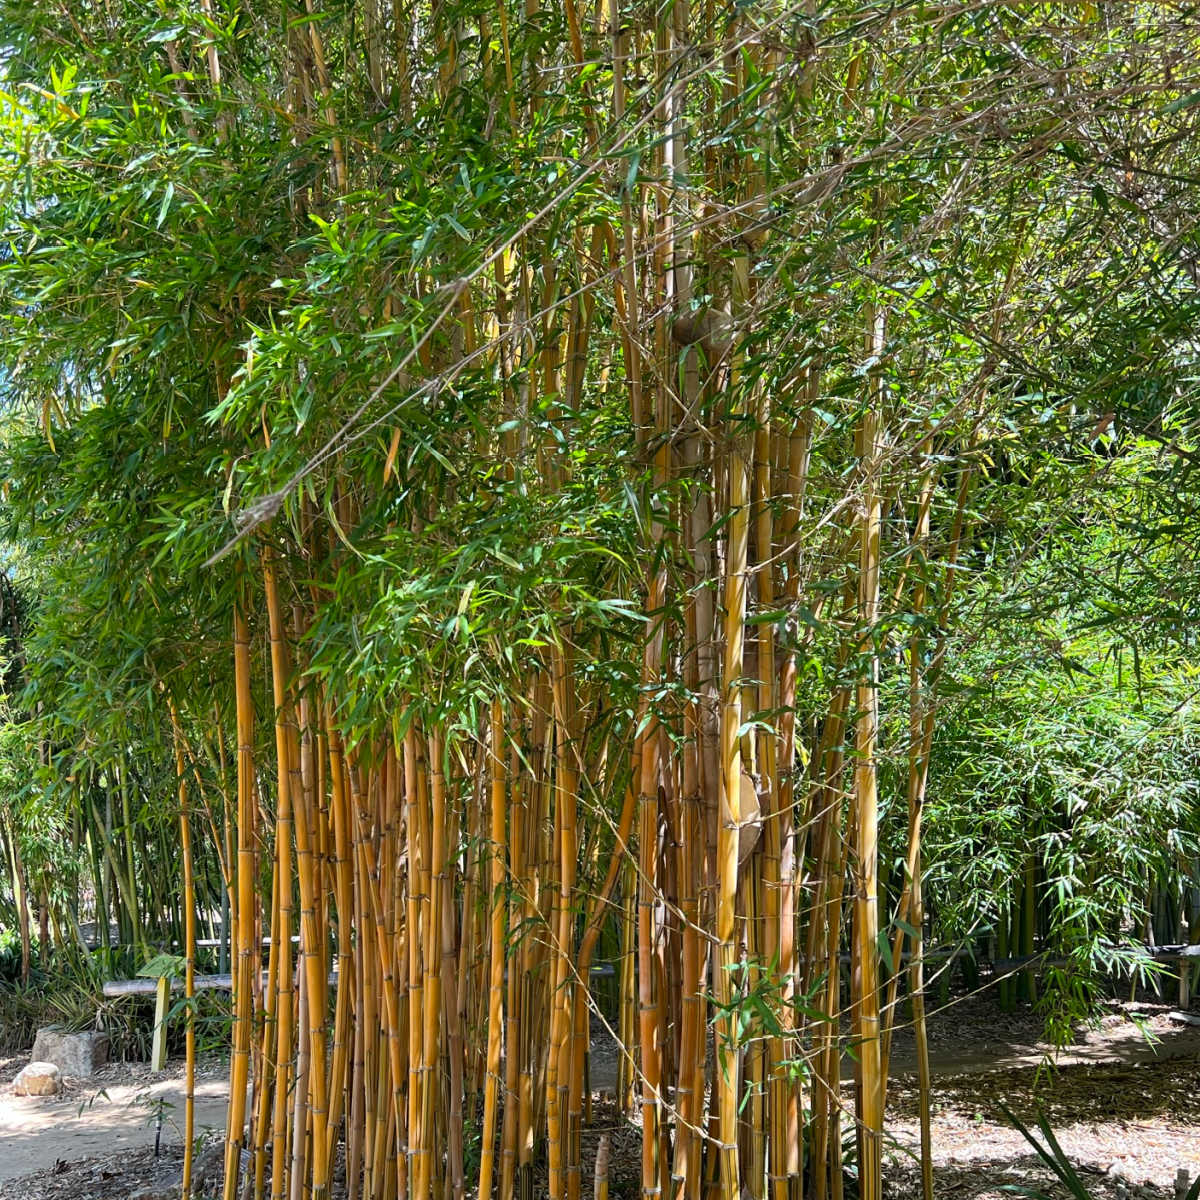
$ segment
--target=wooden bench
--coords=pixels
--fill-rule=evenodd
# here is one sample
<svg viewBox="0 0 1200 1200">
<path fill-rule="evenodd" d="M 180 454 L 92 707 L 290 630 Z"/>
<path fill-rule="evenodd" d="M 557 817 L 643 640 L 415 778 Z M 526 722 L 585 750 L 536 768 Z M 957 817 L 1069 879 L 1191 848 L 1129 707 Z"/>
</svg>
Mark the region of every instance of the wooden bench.
<svg viewBox="0 0 1200 1200">
<path fill-rule="evenodd" d="M 103 995 L 108 998 L 138 995 L 155 995 L 156 999 L 152 1041 L 151 1067 L 152 1071 L 161 1071 L 165 1066 L 167 1055 L 167 1020 L 169 1009 L 170 993 L 184 991 L 184 979 L 178 976 L 161 975 L 156 977 L 145 977 L 108 981 L 103 984 Z M 198 975 L 194 977 L 194 991 L 205 990 L 233 991 L 233 974 L 217 974 L 213 975 Z M 616 972 L 612 963 L 604 963 L 590 968 L 589 977 L 611 977 Z M 337 990 L 337 973 L 331 973 L 328 982 L 331 989 Z"/>
<path fill-rule="evenodd" d="M 1190 1003 L 1190 981 L 1192 972 L 1188 967 L 1200 960 L 1200 944 L 1193 945 L 1177 944 L 1160 946 L 1143 946 L 1144 954 L 1153 961 L 1165 964 L 1177 964 L 1179 993 L 1178 1000 L 1180 1009 L 1186 1010 Z M 1043 953 L 992 960 L 991 966 L 996 979 L 1003 978 L 1037 966 L 1060 967 L 1069 966 L 1072 960 Z"/>
<path fill-rule="evenodd" d="M 135 995 L 156 995 L 154 1024 L 152 1038 L 151 1070 L 160 1072 L 165 1066 L 167 1054 L 167 1020 L 170 991 L 183 991 L 184 981 L 180 978 L 164 975 L 157 977 L 145 977 L 104 982 L 103 995 L 107 998 Z M 194 990 L 232 990 L 233 984 L 232 974 L 195 976 Z"/>
</svg>

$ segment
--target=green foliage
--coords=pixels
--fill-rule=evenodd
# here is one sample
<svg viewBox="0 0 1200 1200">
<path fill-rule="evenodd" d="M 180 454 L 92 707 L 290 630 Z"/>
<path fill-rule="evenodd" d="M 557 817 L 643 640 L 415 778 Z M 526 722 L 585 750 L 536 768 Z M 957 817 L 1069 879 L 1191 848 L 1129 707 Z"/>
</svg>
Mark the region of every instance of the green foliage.
<svg viewBox="0 0 1200 1200">
<path fill-rule="evenodd" d="M 423 22 L 453 32 L 457 61 L 422 61 L 381 87 L 354 6 L 334 6 L 293 22 L 275 5 L 108 4 L 0 3 L 0 343 L 4 566 L 23 598 L 22 627 L 10 640 L 0 738 L 0 810 L 32 885 L 69 929 L 82 893 L 119 918 L 118 942 L 87 969 L 118 974 L 179 938 L 173 704 L 197 794 L 198 908 L 220 912 L 224 883 L 216 840 L 232 795 L 231 609 L 240 599 L 263 646 L 256 582 L 265 559 L 277 564 L 286 608 L 302 607 L 299 687 L 362 755 L 421 718 L 478 738 L 487 704 L 569 641 L 576 675 L 599 695 L 588 745 L 628 746 L 641 700 L 671 716 L 695 699 L 678 679 L 638 694 L 647 630 L 685 627 L 688 599 L 713 587 L 729 521 L 710 467 L 745 397 L 711 386 L 694 413 L 673 412 L 681 352 L 661 312 L 634 334 L 657 349 L 676 451 L 694 436 L 703 467 L 656 478 L 646 431 L 633 428 L 623 325 L 609 280 L 624 209 L 657 203 L 655 110 L 676 81 L 696 168 L 680 202 L 693 219 L 692 307 L 726 302 L 731 263 L 745 256 L 755 301 L 739 332 L 742 376 L 770 400 L 777 441 L 795 419 L 812 429 L 805 513 L 778 571 L 799 598 L 751 614 L 800 655 L 796 715 L 804 749 L 819 744 L 832 692 L 860 677 L 867 652 L 883 654 L 885 856 L 898 894 L 906 826 L 907 654 L 917 655 L 939 696 L 926 810 L 926 894 L 936 937 L 953 942 L 1008 912 L 1030 852 L 1038 858 L 1039 933 L 1071 966 L 1051 989 L 1050 1017 L 1080 1009 L 1100 968 L 1132 966 L 1150 884 L 1180 888 L 1197 853 L 1196 554 L 1196 106 L 1194 30 L 1156 5 L 1104 6 L 1103 20 L 1042 5 L 972 4 L 950 12 L 823 5 L 819 17 L 740 6 L 739 19 L 769 21 L 763 42 L 810 47 L 741 83 L 711 46 L 633 77 L 626 117 L 611 120 L 613 71 L 605 43 L 581 70 L 568 69 L 566 12 L 510 5 L 512 95 L 497 34 L 471 3 L 416 7 Z M 875 628 L 857 629 L 842 599 L 856 580 L 853 540 L 864 379 L 876 372 L 886 389 L 885 605 Z M 543 386 L 572 311 L 588 303 L 594 328 L 570 394 Z M 604 844 L 627 783 L 623 767 L 584 784 Z M 715 506 L 699 547 L 655 546 L 651 528 L 679 529 L 696 502 Z M 770 200 L 748 233 L 734 165 L 752 157 Z M 642 616 L 652 553 L 662 553 L 671 584 L 668 611 Z M 867 303 L 888 314 L 885 352 L 864 362 L 861 325 Z M 295 41 L 309 19 L 329 46 L 327 88 Z M 255 672 L 259 762 L 271 754 L 273 696 Z M 913 545 L 915 500 L 932 476 L 930 539 Z M 888 65 L 846 88 L 868 42 Z M 469 347 L 467 311 L 489 313 L 485 344 Z M 769 1024 L 777 997 L 751 990 L 757 1022 Z M 631 265 L 649 292 L 657 250 Z M 696 550 L 711 554 L 710 579 L 694 580 Z M 0 899 L 6 923 L 16 918 L 14 879 Z M 965 548 L 952 561 L 961 487 Z M 745 733 L 779 714 L 747 713 Z M 497 279 L 514 255 L 524 274 Z"/>
<path fill-rule="evenodd" d="M 94 992 L 81 983 L 67 979 L 51 981 L 38 977 L 28 985 L 16 980 L 0 984 L 0 1052 L 12 1054 L 28 1053 L 40 1028 L 55 1025 L 71 1033 L 94 1028 L 97 1021 L 97 1001 Z"/>
</svg>

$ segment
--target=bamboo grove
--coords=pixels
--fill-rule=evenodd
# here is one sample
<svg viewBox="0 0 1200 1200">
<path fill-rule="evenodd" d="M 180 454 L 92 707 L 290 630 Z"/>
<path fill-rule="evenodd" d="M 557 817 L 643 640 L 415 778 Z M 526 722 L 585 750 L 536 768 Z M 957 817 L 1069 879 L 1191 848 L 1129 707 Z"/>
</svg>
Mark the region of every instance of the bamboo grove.
<svg viewBox="0 0 1200 1200">
<path fill-rule="evenodd" d="M 175 765 L 189 997 L 195 964 L 195 861 L 216 862 L 231 915 L 234 1011 L 224 1196 L 399 1198 L 608 1194 L 590 1062 L 595 1026 L 608 1023 L 622 1048 L 611 1107 L 640 1129 L 642 1197 L 879 1198 L 890 1056 L 896 1029 L 912 1022 L 926 1097 L 923 825 L 943 680 L 994 602 L 972 582 L 991 563 L 1021 564 L 1029 546 L 1006 538 L 999 492 L 1048 439 L 1082 457 L 1104 436 L 1171 440 L 1176 419 L 1147 384 L 1169 377 L 1180 332 L 1129 335 L 1128 306 L 1171 305 L 1189 286 L 1193 31 L 1165 4 L 930 5 L 515 3 L 105 3 L 5 6 L 5 389 L 28 423 L 5 450 L 10 536 L 40 547 L 52 573 L 88 565 L 58 620 L 84 638 L 75 660 L 43 654 L 33 688 L 73 687 L 54 732 L 64 765 L 128 738 L 133 714 L 154 724 Z"/>
</svg>

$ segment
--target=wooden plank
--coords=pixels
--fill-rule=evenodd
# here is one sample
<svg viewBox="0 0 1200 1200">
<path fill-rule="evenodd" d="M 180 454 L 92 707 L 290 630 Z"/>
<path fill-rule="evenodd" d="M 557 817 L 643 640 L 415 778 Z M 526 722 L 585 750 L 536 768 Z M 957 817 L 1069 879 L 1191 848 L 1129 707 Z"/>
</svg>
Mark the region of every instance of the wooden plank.
<svg viewBox="0 0 1200 1200">
<path fill-rule="evenodd" d="M 104 997 L 113 998 L 135 995 L 152 995 L 157 993 L 158 980 L 151 978 L 135 978 L 131 979 L 107 981 L 103 985 L 102 990 Z M 231 974 L 197 975 L 195 979 L 195 991 L 210 990 L 220 990 L 231 991 L 233 987 L 233 978 Z M 589 975 L 595 978 L 612 977 L 616 971 L 611 963 L 603 963 L 590 968 Z M 170 979 L 170 986 L 173 991 L 183 991 L 183 981 L 179 978 Z M 337 989 L 337 972 L 332 972 L 328 980 L 330 987 Z"/>
<path fill-rule="evenodd" d="M 222 940 L 215 938 L 201 938 L 196 940 L 196 945 L 197 949 L 219 949 L 222 944 Z M 269 947 L 272 942 L 271 936 L 265 936 L 260 941 L 261 947 Z M 298 945 L 300 940 L 299 935 L 294 935 L 289 939 L 293 945 Z M 178 946 L 178 942 L 174 942 L 173 945 Z"/>
<path fill-rule="evenodd" d="M 1017 956 L 994 960 L 990 965 L 996 974 L 1009 974 L 1026 966 L 1043 966 L 1064 967 L 1072 965 L 1073 960 L 1048 954 L 1040 954 Z M 1200 957 L 1200 945 L 1148 946 L 1142 947 L 1144 955 L 1156 962 L 1169 963 Z"/>
<path fill-rule="evenodd" d="M 103 984 L 103 996 L 110 998 L 133 995 L 152 995 L 157 993 L 159 981 L 153 978 L 138 978 L 134 979 L 108 981 Z M 232 990 L 232 975 L 219 975 L 197 976 L 195 982 L 196 990 Z M 179 991 L 183 989 L 183 979 L 173 979 L 169 981 L 172 990 Z"/>
</svg>

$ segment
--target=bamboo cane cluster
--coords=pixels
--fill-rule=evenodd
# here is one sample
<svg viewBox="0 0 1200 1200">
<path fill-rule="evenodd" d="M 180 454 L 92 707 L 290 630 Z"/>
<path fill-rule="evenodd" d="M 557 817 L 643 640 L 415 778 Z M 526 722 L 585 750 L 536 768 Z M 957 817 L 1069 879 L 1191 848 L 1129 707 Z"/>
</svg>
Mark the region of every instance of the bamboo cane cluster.
<svg viewBox="0 0 1200 1200">
<path fill-rule="evenodd" d="M 906 13 L 676 0 L 659 11 L 624 3 L 359 5 L 239 11 L 204 0 L 175 24 L 154 25 L 133 81 L 48 101 L 29 143 L 54 150 L 45 203 L 87 265 L 105 237 L 143 239 L 83 297 L 33 274 L 30 295 L 71 294 L 91 322 L 87 363 L 58 361 L 29 334 L 23 350 L 50 377 L 87 379 L 74 410 L 42 400 L 45 439 L 92 428 L 106 483 L 51 519 L 103 522 L 126 393 L 144 405 L 121 534 L 113 595 L 144 582 L 156 612 L 187 611 L 195 641 L 157 628 L 145 670 L 172 701 L 186 914 L 193 913 L 196 806 L 205 805 L 232 915 L 234 1006 L 224 1200 L 527 1198 L 606 1194 L 612 1128 L 597 1129 L 596 1030 L 609 1023 L 620 1048 L 609 1113 L 636 1129 L 644 1200 L 843 1200 L 849 1140 L 862 1200 L 879 1200 L 889 1057 L 903 998 L 910 1000 L 923 1098 L 929 1089 L 924 1023 L 923 813 L 958 576 L 977 521 L 972 492 L 1007 435 L 1002 401 L 1027 394 L 1001 373 L 1001 342 L 1034 346 L 1056 312 L 1023 270 L 1033 221 L 1045 220 L 1037 271 L 1050 274 L 1060 217 L 1092 185 L 1039 169 L 1051 146 L 1087 131 L 1121 63 L 1090 4 L 1062 53 L 1003 4 Z M 233 705 L 198 703 L 177 684 L 202 666 L 225 678 L 232 648 Z M 900 697 L 892 794 L 882 782 L 883 688 Z M 207 756 L 220 787 L 234 746 L 237 785 L 211 805 L 193 763 Z M 94 218 L 95 192 L 111 187 L 140 215 Z M 176 175 L 141 188 L 142 139 Z M 193 244 L 217 248 L 187 259 L 200 283 L 179 283 L 174 258 Z M 96 63 L 108 13 L 78 31 Z M 194 998 L 195 920 L 187 920 L 187 998 Z M 984 204 L 1005 187 L 1022 220 Z M 889 814 L 899 855 L 880 863 Z M 923 1189 L 932 1192 L 925 1103 Z M 613 965 L 613 995 L 591 972 Z"/>
<path fill-rule="evenodd" d="M 618 1110 L 639 1099 L 644 1195 L 839 1195 L 842 1187 L 842 1008 L 852 1006 L 858 1102 L 849 1118 L 861 1135 L 863 1184 L 878 1178 L 885 1048 L 898 980 L 894 976 L 882 1026 L 877 919 L 868 909 L 874 803 L 869 752 L 860 747 L 851 784 L 841 743 L 852 696 L 843 686 L 810 754 L 816 770 L 801 769 L 795 719 L 795 651 L 775 654 L 768 626 L 756 633 L 757 669 L 775 663 L 753 703 L 782 726 L 743 730 L 741 685 L 733 681 L 707 721 L 697 687 L 676 731 L 669 716 L 647 712 L 636 733 L 608 865 L 586 863 L 594 891 L 580 890 L 580 846 L 602 844 L 580 830 L 581 778 L 601 774 L 624 742 L 604 743 L 599 762 L 582 724 L 596 708 L 562 646 L 546 670 L 528 674 L 524 696 L 495 700 L 477 739 L 412 720 L 402 733 L 348 751 L 318 691 L 297 686 L 292 657 L 306 618 L 298 604 L 286 622 L 271 562 L 262 571 L 275 702 L 276 802 L 268 813 L 259 806 L 250 646 L 245 618 L 235 621 L 239 756 L 234 880 L 236 998 L 226 1197 L 237 1197 L 243 1168 L 255 1194 L 329 1196 L 340 1152 L 349 1195 L 534 1194 L 544 1183 L 552 1197 L 582 1194 L 594 1002 L 589 973 L 600 938 L 620 947 L 617 1028 L 625 1049 L 616 1096 Z M 748 464 L 728 475 L 743 518 L 730 524 L 724 626 L 725 678 L 744 677 L 751 474 L 761 488 L 773 468 Z M 909 879 L 917 880 L 923 719 L 913 746 Z M 788 432 L 788 487 L 802 495 L 806 436 Z M 653 637 L 644 661 L 648 685 L 681 664 Z M 468 1178 L 464 1129 L 479 1129 L 478 1176 Z M 746 1019 L 750 995 L 766 996 L 772 1021 Z M 900 901 L 907 920 L 922 927 L 915 885 Z M 849 995 L 843 991 L 844 931 L 853 931 Z M 871 737 L 871 707 L 857 714 L 858 738 Z M 270 957 L 261 972 L 258 943 L 270 932 Z M 757 537 L 767 532 L 762 490 Z M 795 864 L 813 863 L 805 882 Z"/>
<path fill-rule="evenodd" d="M 789 376 L 764 377 L 757 326 L 779 283 L 762 269 L 769 258 L 771 109 L 786 83 L 776 36 L 791 14 L 723 24 L 677 0 L 655 32 L 632 26 L 615 3 L 590 22 L 567 0 L 568 57 L 581 77 L 608 24 L 612 125 L 602 134 L 599 98 L 583 83 L 585 141 L 613 152 L 648 133 L 647 183 L 620 187 L 620 211 L 570 235 L 575 261 L 567 270 L 532 236 L 533 222 L 446 294 L 446 341 L 422 340 L 404 362 L 427 374 L 490 358 L 513 421 L 497 447 L 508 464 L 530 455 L 546 489 L 568 487 L 571 468 L 551 442 L 525 428 L 539 404 L 564 431 L 613 367 L 593 377 L 600 313 L 610 312 L 638 455 L 650 476 L 639 709 L 629 737 L 597 744 L 587 733 L 601 703 L 576 672 L 572 646 L 587 633 L 563 622 L 547 658 L 511 683 L 472 738 L 451 723 L 404 713 L 373 743 L 344 744 L 329 696 L 292 669 L 311 615 L 297 602 L 288 626 L 271 551 L 261 559 L 275 715 L 276 801 L 268 815 L 259 805 L 246 613 L 259 604 L 248 580 L 234 625 L 238 758 L 235 1023 L 225 1193 L 326 1198 L 340 1157 L 350 1197 L 581 1196 L 594 1004 L 588 972 L 602 936 L 620 947 L 616 1027 L 622 1049 L 615 1103 L 640 1124 L 642 1196 L 842 1197 L 844 1132 L 855 1130 L 861 1196 L 879 1197 L 886 1061 L 899 977 L 881 978 L 876 740 L 885 393 L 878 370 L 866 375 L 852 489 L 862 515 L 843 530 L 858 565 L 843 573 L 841 681 L 817 720 L 798 720 L 797 669 L 803 638 L 777 643 L 777 621 L 751 618 L 807 600 L 800 543 L 821 367 L 811 356 Z M 908 874 L 900 908 L 913 931 L 911 980 L 920 1022 L 920 812 L 930 706 L 920 636 L 913 635 Z M 532 43 L 514 66 L 504 5 L 484 77 L 504 77 L 512 120 L 523 74 L 530 120 L 542 115 L 538 81 L 564 61 Z M 294 104 L 335 122 L 318 22 L 295 53 Z M 765 77 L 767 102 L 727 151 L 691 154 L 697 125 L 713 130 Z M 626 779 L 609 841 L 583 828 L 582 781 Z M 458 82 L 460 26 L 435 22 L 443 96 Z M 885 314 L 865 313 L 865 361 L 879 363 L 886 350 Z M 654 104 L 631 107 L 630 67 L 654 74 Z M 335 195 L 347 188 L 345 148 L 333 138 L 328 183 Z M 701 85 L 693 61 L 699 29 L 720 82 Z M 606 844 L 611 860 L 580 875 L 580 847 Z M 853 101 L 870 72 L 862 55 L 851 61 L 846 93 Z M 478 1172 L 469 1178 L 464 1133 L 478 1119 Z M 854 1104 L 848 1108 L 841 1078 L 848 1044 L 855 1058 Z M 342 530 L 355 527 L 349 488 L 337 502 Z M 383 469 L 385 484 L 405 439 L 397 427 Z M 918 517 L 917 541 L 929 536 L 929 488 Z M 258 939 L 270 932 L 270 960 L 260 976 Z M 699 196 L 724 198 L 714 225 Z M 811 73 L 790 81 L 811 100 Z"/>
</svg>

